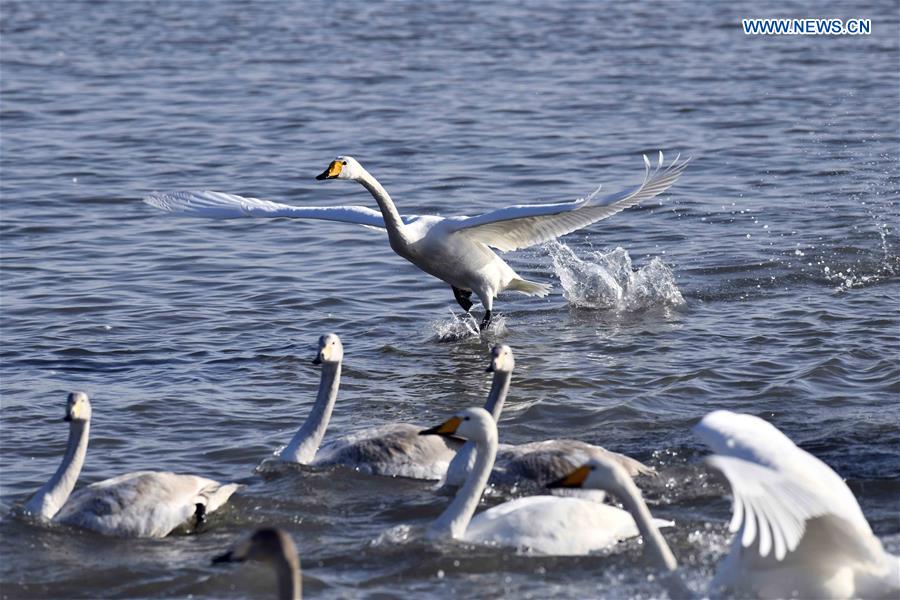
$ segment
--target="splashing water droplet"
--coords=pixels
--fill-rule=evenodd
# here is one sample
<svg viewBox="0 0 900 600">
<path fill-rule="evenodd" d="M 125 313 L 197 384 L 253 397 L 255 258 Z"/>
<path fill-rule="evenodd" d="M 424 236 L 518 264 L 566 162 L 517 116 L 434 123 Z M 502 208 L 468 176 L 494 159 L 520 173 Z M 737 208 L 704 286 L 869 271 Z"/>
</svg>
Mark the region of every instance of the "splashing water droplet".
<svg viewBox="0 0 900 600">
<path fill-rule="evenodd" d="M 652 259 L 649 264 L 634 271 L 629 253 L 620 247 L 608 253 L 592 252 L 588 260 L 582 260 L 565 244 L 553 242 L 548 247 L 555 272 L 561 283 L 565 299 L 575 307 L 624 311 L 637 311 L 660 307 L 669 308 L 683 306 L 685 301 L 676 284 L 672 271 L 657 257 Z"/>
</svg>

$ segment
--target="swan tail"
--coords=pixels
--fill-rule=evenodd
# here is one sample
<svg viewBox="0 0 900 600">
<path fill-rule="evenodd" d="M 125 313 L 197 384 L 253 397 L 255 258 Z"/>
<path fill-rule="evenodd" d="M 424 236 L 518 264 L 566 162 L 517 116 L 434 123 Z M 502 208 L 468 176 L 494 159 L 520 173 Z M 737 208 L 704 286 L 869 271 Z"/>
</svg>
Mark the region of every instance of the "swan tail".
<svg viewBox="0 0 900 600">
<path fill-rule="evenodd" d="M 532 282 L 522 279 L 513 279 L 507 289 L 519 292 L 529 296 L 543 297 L 547 296 L 552 288 L 550 284 Z"/>
</svg>

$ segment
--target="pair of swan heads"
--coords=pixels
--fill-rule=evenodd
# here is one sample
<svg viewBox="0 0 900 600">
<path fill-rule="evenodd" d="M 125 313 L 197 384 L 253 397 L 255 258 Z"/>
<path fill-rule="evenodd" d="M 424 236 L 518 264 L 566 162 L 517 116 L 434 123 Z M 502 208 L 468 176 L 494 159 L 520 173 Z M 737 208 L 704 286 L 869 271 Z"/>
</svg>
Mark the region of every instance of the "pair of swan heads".
<svg viewBox="0 0 900 600">
<path fill-rule="evenodd" d="M 312 363 L 315 365 L 340 363 L 343 358 L 343 348 L 340 338 L 335 334 L 327 334 L 319 337 L 317 354 Z"/>
<path fill-rule="evenodd" d="M 329 164 L 325 171 L 315 177 L 316 180 L 340 179 L 355 180 L 359 179 L 362 175 L 364 170 L 358 161 L 350 156 L 339 156 Z"/>
<path fill-rule="evenodd" d="M 336 334 L 330 333 L 319 337 L 317 354 L 312 363 L 316 365 L 331 363 L 340 363 L 343 358 L 343 348 L 340 338 Z M 491 360 L 485 372 L 512 372 L 515 366 L 515 361 L 512 349 L 507 345 L 503 344 L 494 346 L 491 351 Z M 87 401 L 87 396 L 80 392 L 76 392 L 69 396 L 72 404 L 72 396 L 80 394 Z"/>
<path fill-rule="evenodd" d="M 66 422 L 88 422 L 91 418 L 91 406 L 89 398 L 85 392 L 77 391 L 70 393 L 67 398 L 66 413 L 63 420 Z"/>
</svg>

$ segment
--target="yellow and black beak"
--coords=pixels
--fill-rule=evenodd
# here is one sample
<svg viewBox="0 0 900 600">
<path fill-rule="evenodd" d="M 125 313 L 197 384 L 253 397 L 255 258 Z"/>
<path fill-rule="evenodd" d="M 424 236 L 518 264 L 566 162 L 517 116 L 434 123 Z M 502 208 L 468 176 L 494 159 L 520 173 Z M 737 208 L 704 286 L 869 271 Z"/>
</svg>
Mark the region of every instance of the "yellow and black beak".
<svg viewBox="0 0 900 600">
<path fill-rule="evenodd" d="M 340 174 L 342 170 L 342 165 L 341 161 L 335 160 L 329 164 L 327 169 L 320 174 L 315 177 L 316 180 L 320 180 L 331 179 L 337 178 Z"/>
<path fill-rule="evenodd" d="M 582 487 L 590 472 L 590 467 L 585 465 L 578 468 L 569 474 L 551 483 L 547 484 L 546 488 L 580 488 Z"/>
<path fill-rule="evenodd" d="M 461 423 L 461 418 L 454 416 L 441 424 L 431 428 L 420 431 L 418 435 L 440 435 L 444 437 L 453 437 Z"/>
</svg>

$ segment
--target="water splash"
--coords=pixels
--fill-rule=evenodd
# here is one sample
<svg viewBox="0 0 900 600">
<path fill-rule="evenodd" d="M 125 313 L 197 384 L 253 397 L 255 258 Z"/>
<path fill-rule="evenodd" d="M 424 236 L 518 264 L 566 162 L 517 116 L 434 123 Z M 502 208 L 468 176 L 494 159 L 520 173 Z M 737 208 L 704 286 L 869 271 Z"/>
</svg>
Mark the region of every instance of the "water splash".
<svg viewBox="0 0 900 600">
<path fill-rule="evenodd" d="M 631 258 L 626 250 L 620 247 L 608 253 L 590 252 L 586 260 L 582 260 L 566 245 L 556 241 L 547 245 L 556 275 L 559 277 L 565 299 L 571 305 L 582 308 L 622 311 L 640 311 L 658 307 L 673 308 L 685 305 L 685 301 L 677 286 L 671 269 L 656 256 L 647 265 L 637 270 L 633 269 Z"/>
<path fill-rule="evenodd" d="M 495 315 L 486 330 L 482 332 L 479 331 L 479 322 L 472 313 L 460 314 L 451 310 L 451 315 L 448 319 L 432 321 L 430 325 L 436 340 L 440 342 L 450 342 L 479 337 L 483 335 L 490 338 L 501 336 L 507 332 L 506 317 L 501 315 Z"/>
</svg>

